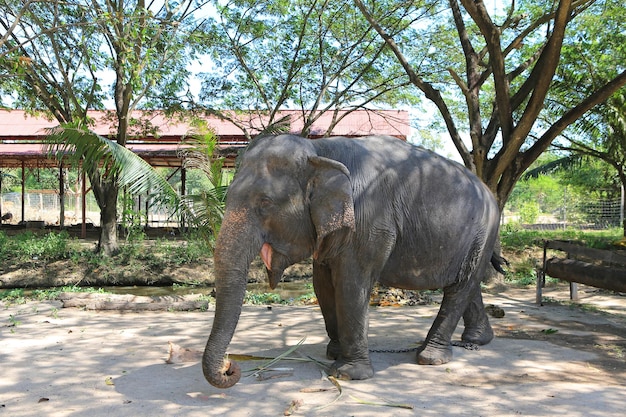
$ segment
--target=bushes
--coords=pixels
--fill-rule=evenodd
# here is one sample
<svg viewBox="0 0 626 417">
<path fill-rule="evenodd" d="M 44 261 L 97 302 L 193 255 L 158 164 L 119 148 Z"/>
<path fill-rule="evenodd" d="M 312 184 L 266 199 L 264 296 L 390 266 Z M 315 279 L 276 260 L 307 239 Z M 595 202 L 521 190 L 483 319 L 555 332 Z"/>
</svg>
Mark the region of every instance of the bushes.
<svg viewBox="0 0 626 417">
<path fill-rule="evenodd" d="M 35 260 L 50 261 L 69 258 L 78 250 L 78 245 L 75 244 L 75 240 L 70 238 L 66 232 L 56 233 L 51 233 L 39 236 L 31 232 L 26 232 L 9 238 L 5 233 L 0 231 L 0 261 L 9 261 L 13 263 L 23 263 Z"/>
<path fill-rule="evenodd" d="M 120 251 L 116 256 L 108 257 L 95 253 L 91 248 L 87 247 L 79 240 L 71 237 L 65 232 L 52 232 L 42 235 L 26 232 L 13 236 L 8 236 L 0 230 L 0 263 L 16 265 L 30 263 L 34 261 L 47 262 L 69 259 L 95 267 L 105 267 L 113 269 L 141 263 L 141 268 L 147 266 L 154 269 L 163 268 L 169 265 L 180 265 L 203 261 L 210 256 L 210 248 L 202 239 L 190 237 L 187 241 L 155 240 L 145 241 L 145 235 L 136 234 L 120 246 Z"/>
</svg>

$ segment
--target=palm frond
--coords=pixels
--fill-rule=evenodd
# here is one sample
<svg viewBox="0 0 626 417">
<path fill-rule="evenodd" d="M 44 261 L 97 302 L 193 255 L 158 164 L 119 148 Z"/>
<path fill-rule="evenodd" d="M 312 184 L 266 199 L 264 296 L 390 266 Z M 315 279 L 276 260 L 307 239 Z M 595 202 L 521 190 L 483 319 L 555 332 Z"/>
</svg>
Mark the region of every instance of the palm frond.
<svg viewBox="0 0 626 417">
<path fill-rule="evenodd" d="M 16 179 L 18 178 L 14 175 L 10 173 L 5 173 L 7 172 L 0 171 L 0 177 L 5 178 L 9 178 Z"/>
<path fill-rule="evenodd" d="M 287 133 L 289 133 L 291 126 L 291 119 L 290 115 L 285 115 L 264 128 L 259 134 L 258 136 L 277 135 Z"/>
<path fill-rule="evenodd" d="M 572 155 L 555 160 L 540 166 L 534 169 L 527 171 L 522 178 L 522 180 L 527 180 L 531 178 L 536 178 L 540 175 L 550 174 L 551 173 L 569 168 L 581 162 L 581 155 L 572 154 Z"/>
<path fill-rule="evenodd" d="M 149 194 L 155 204 L 175 207 L 179 206 L 179 196 L 169 182 L 164 178 L 144 160 L 126 147 L 120 145 L 116 142 L 99 135 L 92 131 L 73 128 L 66 128 L 59 126 L 49 130 L 46 143 L 46 152 L 58 160 L 81 168 L 89 174 L 101 168 L 105 171 L 105 176 L 116 180 L 120 187 L 126 187 L 131 194 Z"/>
<path fill-rule="evenodd" d="M 227 186 L 223 184 L 222 170 L 223 166 L 223 158 L 215 158 L 214 154 L 218 142 L 217 135 L 207 124 L 205 120 L 197 119 L 192 121 L 193 130 L 190 135 L 186 136 L 181 144 L 179 154 L 183 160 L 185 169 L 200 169 L 208 179 L 213 188 L 206 190 L 199 195 L 185 196 L 186 204 L 193 213 L 195 225 L 201 225 L 200 229 L 202 233 L 206 233 L 216 235 L 219 230 L 223 216 Z"/>
</svg>

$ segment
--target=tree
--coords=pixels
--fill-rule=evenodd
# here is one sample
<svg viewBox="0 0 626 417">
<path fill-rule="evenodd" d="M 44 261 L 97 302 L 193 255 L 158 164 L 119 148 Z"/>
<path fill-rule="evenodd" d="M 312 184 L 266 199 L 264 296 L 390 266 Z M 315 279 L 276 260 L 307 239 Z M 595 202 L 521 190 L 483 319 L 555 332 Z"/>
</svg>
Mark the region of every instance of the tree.
<svg viewBox="0 0 626 417">
<path fill-rule="evenodd" d="M 115 108 L 111 114 L 112 138 L 123 147 L 132 135 L 152 130 L 149 120 L 133 120 L 133 110 L 154 104 L 159 96 L 171 96 L 183 86 L 188 74 L 185 65 L 192 56 L 186 47 L 185 38 L 194 31 L 197 23 L 191 18 L 197 2 L 190 0 L 179 2 L 166 1 L 146 5 L 145 1 L 76 0 L 72 2 L 51 1 L 32 4 L 27 13 L 23 14 L 3 47 L 5 56 L 24 64 L 17 67 L 10 65 L 11 59 L 2 60 L 4 73 L 11 75 L 18 92 L 14 105 L 35 110 L 44 110 L 55 118 L 62 126 L 83 131 L 87 137 L 90 123 L 87 110 L 103 108 L 106 99 L 111 99 Z M 117 252 L 117 201 L 119 188 L 116 177 L 117 171 L 106 165 L 100 165 L 98 160 L 87 160 L 88 152 L 82 155 L 81 167 L 89 174 L 91 186 L 101 211 L 101 231 L 98 249 L 107 255 Z M 14 15 L 7 9 L 2 27 L 12 27 Z M 106 84 L 101 78 L 109 75 L 113 78 L 111 91 L 106 91 Z M 56 137 L 63 143 L 63 135 Z"/>
<path fill-rule="evenodd" d="M 610 81 L 623 66 L 626 53 L 626 34 L 622 29 L 624 15 L 622 3 L 607 1 L 596 4 L 592 13 L 587 13 L 574 20 L 570 26 L 572 36 L 564 44 L 562 56 L 562 64 L 557 72 L 554 84 L 548 96 L 548 106 L 549 114 L 557 114 Z M 578 119 L 563 132 L 561 136 L 554 144 L 557 148 L 568 151 L 574 155 L 586 155 L 603 161 L 615 170 L 617 177 L 615 194 L 620 195 L 626 186 L 626 89 L 622 88 L 616 92 L 604 102 L 598 105 Z M 622 227 L 626 238 L 626 221 Z"/>
<path fill-rule="evenodd" d="M 566 144 L 558 143 L 554 145 L 560 149 L 569 151 L 575 154 L 586 155 L 602 160 L 612 167 L 615 171 L 619 180 L 622 197 L 626 188 L 626 96 L 622 93 L 617 93 L 606 102 L 597 107 L 584 118 L 580 119 L 576 125 L 577 135 L 565 136 Z M 626 238 L 626 221 L 622 212 L 624 237 Z"/>
<path fill-rule="evenodd" d="M 392 2 L 355 0 L 356 6 L 393 52 L 411 81 L 437 109 L 449 135 L 466 166 L 476 173 L 493 191 L 502 210 L 519 177 L 550 145 L 556 137 L 588 111 L 606 100 L 626 83 L 626 73 L 623 62 L 613 68 L 613 74 L 563 109 L 561 113 L 540 123 L 546 98 L 555 78 L 564 42 L 577 34 L 567 31 L 569 24 L 591 13 L 624 21 L 626 10 L 615 0 L 560 0 L 549 6 L 534 0 L 511 2 L 505 13 L 497 8 L 491 13 L 482 0 L 449 0 L 447 5 L 434 1 Z M 470 146 L 465 145 L 462 131 L 469 132 Z M 402 46 L 395 40 L 401 36 L 403 41 Z"/>
<path fill-rule="evenodd" d="M 350 1 L 306 0 L 231 0 L 226 2 L 214 1 L 217 16 L 205 25 L 206 38 L 201 43 L 211 46 L 213 66 L 204 74 L 199 103 L 205 109 L 238 125 L 249 139 L 261 130 L 280 123 L 279 111 L 285 109 L 298 109 L 304 122 L 300 134 L 327 135 L 348 111 L 379 106 L 395 106 L 416 103 L 415 98 L 401 68 L 374 31 L 362 20 Z M 334 112 L 334 119 L 324 132 L 311 132 L 312 125 L 323 113 Z"/>
</svg>

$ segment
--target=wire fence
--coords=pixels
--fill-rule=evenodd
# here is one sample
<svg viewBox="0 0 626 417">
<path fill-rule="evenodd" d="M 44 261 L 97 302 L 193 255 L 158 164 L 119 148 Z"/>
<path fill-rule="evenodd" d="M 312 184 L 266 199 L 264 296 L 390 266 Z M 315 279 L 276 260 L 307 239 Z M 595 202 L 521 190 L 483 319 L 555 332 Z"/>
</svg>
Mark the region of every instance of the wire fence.
<svg viewBox="0 0 626 417">
<path fill-rule="evenodd" d="M 2 193 L 0 208 L 4 219 L 3 224 L 14 224 L 36 222 L 48 226 L 61 224 L 61 200 L 58 192 L 54 190 L 37 190 L 23 193 L 24 208 L 22 212 L 22 194 L 18 192 Z M 68 192 L 64 198 L 64 225 L 69 225 L 82 223 L 82 199 L 80 194 Z M 86 197 L 86 222 L 99 225 L 100 214 L 98 206 L 92 193 L 88 193 Z"/>
<path fill-rule="evenodd" d="M 0 197 L 0 213 L 2 217 L 2 224 L 7 225 L 29 224 L 36 227 L 61 226 L 61 201 L 59 193 L 55 190 L 37 190 L 24 193 L 24 209 L 22 218 L 22 194 L 18 192 L 3 193 Z M 155 207 L 143 196 L 136 196 L 129 200 L 120 197 L 118 205 L 118 221 L 125 226 L 174 227 L 180 227 L 178 216 L 162 207 Z M 66 192 L 64 199 L 64 218 L 63 225 L 69 227 L 82 224 L 83 220 L 83 200 L 80 193 Z M 100 211 L 92 191 L 85 195 L 85 222 L 96 227 L 100 225 Z"/>
<path fill-rule="evenodd" d="M 513 223 L 518 223 L 529 229 L 542 229 L 544 230 L 566 228 L 593 229 L 604 229 L 618 227 L 622 226 L 624 218 L 624 201 L 620 198 L 614 199 L 567 200 L 547 213 L 545 211 L 536 213 L 536 215 L 524 215 L 521 211 L 515 212 L 505 212 L 502 219 L 502 224 Z"/>
<path fill-rule="evenodd" d="M 576 228 L 599 229 L 621 227 L 623 220 L 623 202 L 619 199 L 575 201 L 567 201 L 547 212 L 538 209 L 536 215 L 530 217 L 519 211 L 515 212 L 505 211 L 502 217 L 502 224 L 517 223 L 529 228 L 540 229 Z M 43 226 L 57 226 L 61 224 L 60 196 L 56 190 L 27 191 L 24 195 L 24 215 L 22 219 L 22 194 L 17 192 L 3 193 L 0 197 L 0 213 L 3 218 L 2 224 L 18 224 L 22 222 L 37 222 Z M 153 207 L 146 203 L 146 197 L 134 197 L 126 209 L 120 202 L 118 219 L 122 223 L 127 224 L 144 225 L 152 227 L 179 227 L 179 218 L 165 209 Z M 64 226 L 82 224 L 82 199 L 79 193 L 68 192 L 65 195 Z M 99 227 L 100 212 L 92 192 L 86 194 L 86 222 Z"/>
</svg>

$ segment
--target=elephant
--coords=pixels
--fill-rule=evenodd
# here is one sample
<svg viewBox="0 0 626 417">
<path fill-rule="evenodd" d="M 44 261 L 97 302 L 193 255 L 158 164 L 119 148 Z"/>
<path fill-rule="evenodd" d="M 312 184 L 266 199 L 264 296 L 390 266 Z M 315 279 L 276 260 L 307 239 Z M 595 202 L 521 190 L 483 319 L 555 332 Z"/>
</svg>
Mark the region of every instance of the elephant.
<svg viewBox="0 0 626 417">
<path fill-rule="evenodd" d="M 438 313 L 417 355 L 417 364 L 436 365 L 452 360 L 451 337 L 462 316 L 464 323 L 463 341 L 483 345 L 489 343 L 494 335 L 483 305 L 480 283 L 490 263 L 501 272 L 500 258 L 494 251 L 499 225 L 499 209 L 492 192 L 477 176 L 463 166 L 427 150 L 390 136 L 342 137 L 312 139 L 286 134 L 260 137 L 252 141 L 241 158 L 239 167 L 227 193 L 225 212 L 214 250 L 216 308 L 212 328 L 202 359 L 203 373 L 208 382 L 219 388 L 232 387 L 240 378 L 239 365 L 224 358 L 240 316 L 250 264 L 259 253 L 266 267 L 270 288 L 276 288 L 286 267 L 313 256 L 313 285 L 328 335 L 327 357 L 333 361 L 330 372 L 338 378 L 360 380 L 374 376 L 368 346 L 368 313 L 370 294 L 375 283 L 403 289 L 443 289 L 443 299 Z"/>
</svg>

